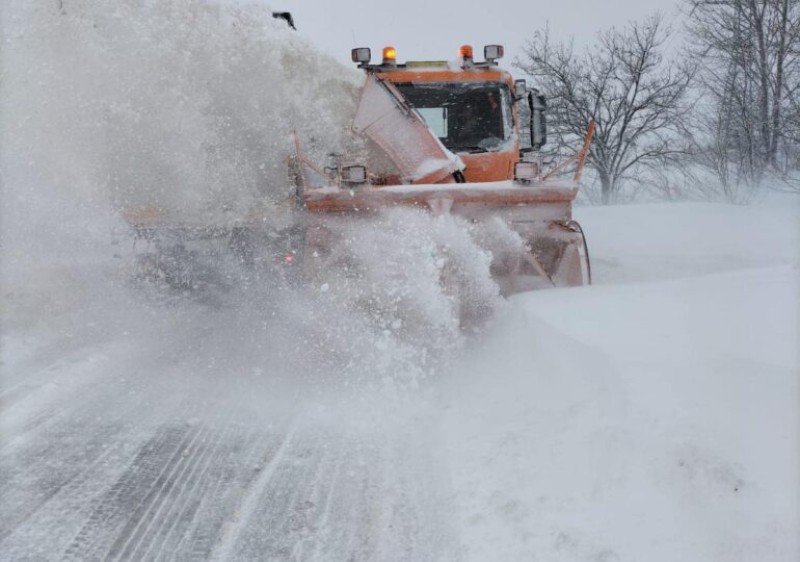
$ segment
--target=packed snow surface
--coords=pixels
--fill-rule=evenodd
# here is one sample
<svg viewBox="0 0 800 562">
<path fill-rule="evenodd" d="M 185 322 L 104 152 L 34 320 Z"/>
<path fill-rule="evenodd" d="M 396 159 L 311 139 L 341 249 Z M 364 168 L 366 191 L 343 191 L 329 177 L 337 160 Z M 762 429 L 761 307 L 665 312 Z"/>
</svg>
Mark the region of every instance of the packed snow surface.
<svg viewBox="0 0 800 562">
<path fill-rule="evenodd" d="M 298 289 L 277 272 L 259 275 L 234 263 L 203 264 L 203 285 L 175 288 L 141 274 L 139 252 L 118 212 L 123 203 L 137 199 L 191 212 L 229 208 L 279 194 L 292 114 L 321 147 L 337 141 L 336 106 L 351 99 L 351 80 L 273 20 L 267 8 L 252 3 L 154 2 L 69 2 L 36 5 L 14 0 L 3 6 L 2 152 L 0 434 L 0 560 L 399 560 L 786 561 L 800 558 L 800 356 L 800 199 L 786 195 L 749 206 L 683 203 L 575 209 L 589 238 L 595 284 L 590 287 L 548 290 L 501 299 L 489 273 L 491 243 L 520 243 L 500 224 L 475 225 L 406 209 L 339 226 L 346 260 Z M 263 62 L 267 77 L 251 70 Z"/>
</svg>

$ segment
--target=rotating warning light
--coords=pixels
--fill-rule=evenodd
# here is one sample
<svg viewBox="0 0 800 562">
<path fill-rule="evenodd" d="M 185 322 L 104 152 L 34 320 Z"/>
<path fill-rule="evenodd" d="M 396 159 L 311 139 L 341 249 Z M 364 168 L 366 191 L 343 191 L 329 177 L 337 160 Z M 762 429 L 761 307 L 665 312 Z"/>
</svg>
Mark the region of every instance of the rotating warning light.
<svg viewBox="0 0 800 562">
<path fill-rule="evenodd" d="M 388 46 L 383 48 L 383 63 L 392 63 L 396 62 L 396 48 Z"/>
<path fill-rule="evenodd" d="M 459 57 L 463 59 L 467 59 L 472 60 L 473 56 L 473 49 L 471 45 L 462 45 L 459 49 Z"/>
</svg>

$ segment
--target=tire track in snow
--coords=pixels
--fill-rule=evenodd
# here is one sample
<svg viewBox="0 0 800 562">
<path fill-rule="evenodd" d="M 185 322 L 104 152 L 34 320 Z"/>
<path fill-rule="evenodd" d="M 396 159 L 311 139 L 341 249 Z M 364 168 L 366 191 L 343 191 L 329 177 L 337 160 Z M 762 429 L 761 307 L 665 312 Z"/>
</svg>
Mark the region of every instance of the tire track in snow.
<svg viewBox="0 0 800 562">
<path fill-rule="evenodd" d="M 122 429 L 116 425 L 105 425 L 100 428 L 95 427 L 88 441 L 79 433 L 84 424 L 62 424 L 57 430 L 36 442 L 40 445 L 48 441 L 50 446 L 33 447 L 31 451 L 23 451 L 15 455 L 4 455 L 0 461 L 0 498 L 0 545 L 8 537 L 22 528 L 38 524 L 32 519 L 40 517 L 39 512 L 49 510 L 49 503 L 62 495 L 68 495 L 79 492 L 86 494 L 93 487 L 87 480 L 90 476 L 96 478 L 102 471 L 102 466 L 108 458 L 124 458 L 125 439 L 116 439 Z"/>
<path fill-rule="evenodd" d="M 151 540 L 148 548 L 140 558 L 146 559 L 169 559 L 174 556 L 186 533 L 186 529 L 194 520 L 202 498 L 207 491 L 211 483 L 209 477 L 215 464 L 219 464 L 224 452 L 223 447 L 225 442 L 230 442 L 235 436 L 233 428 L 229 427 L 222 431 L 214 431 L 214 443 L 208 448 L 203 460 L 196 465 L 184 483 L 180 485 L 179 496 L 173 500 L 171 507 L 162 517 L 163 521 L 158 530 L 157 536 Z M 149 554 L 154 551 L 153 556 Z"/>
<path fill-rule="evenodd" d="M 3 507 L 17 514 L 18 518 L 13 521 L 3 518 L 3 537 L 0 541 L 0 560 L 17 560 L 29 558 L 33 550 L 40 549 L 47 544 L 67 544 L 76 531 L 82 517 L 88 516 L 90 500 L 106 486 L 110 484 L 129 458 L 129 446 L 126 438 L 106 447 L 95 457 L 84 463 L 83 468 L 76 474 L 70 475 L 55 488 L 38 498 L 38 502 L 25 503 L 26 510 L 12 505 Z"/>
<path fill-rule="evenodd" d="M 298 447 L 291 447 L 276 470 L 269 484 L 260 497 L 257 511 L 244 523 L 235 552 L 234 559 L 254 560 L 262 556 L 271 559 L 283 560 L 288 559 L 305 559 L 297 555 L 303 544 L 317 531 L 314 522 L 316 483 L 325 467 L 324 459 L 325 455 L 320 449 L 307 448 L 307 443 Z"/>
<path fill-rule="evenodd" d="M 209 441 L 211 430 L 203 426 L 190 428 L 187 434 L 192 436 L 186 440 L 174 451 L 158 476 L 154 485 L 140 502 L 105 558 L 109 560 L 142 559 L 142 555 L 137 552 L 145 539 L 156 539 L 149 536 L 154 525 L 157 532 L 162 510 L 174 502 L 173 493 L 177 489 L 180 496 L 180 488 L 184 485 L 187 471 L 193 471 L 196 465 L 202 462 L 207 448 L 205 444 Z"/>
<path fill-rule="evenodd" d="M 433 445 L 405 429 L 385 435 L 381 429 L 352 431 L 348 426 L 322 424 L 306 411 L 295 410 L 294 419 L 266 430 L 230 423 L 230 410 L 222 408 L 218 420 L 162 425 L 147 437 L 134 423 L 125 432 L 113 427 L 93 435 L 98 442 L 111 440 L 113 450 L 102 455 L 43 505 L 60 536 L 46 547 L 63 553 L 62 560 L 211 560 L 288 559 L 313 561 L 359 559 L 388 560 L 425 559 L 443 549 L 430 538 L 440 532 L 441 524 L 430 505 L 441 501 L 441 490 L 427 480 L 435 470 L 426 452 Z M 73 506 L 84 523 L 66 510 Z M 66 523 L 57 521 L 58 513 L 65 515 Z M 37 524 L 39 534 L 49 530 Z M 14 551 L 32 554 L 32 549 Z M 104 467 L 107 458 L 112 470 Z M 65 537 L 65 529 L 74 529 Z"/>
<path fill-rule="evenodd" d="M 237 439 L 228 445 L 226 454 L 217 464 L 213 465 L 207 481 L 207 491 L 202 493 L 196 513 L 188 529 L 184 532 L 175 548 L 174 560 L 204 561 L 210 559 L 213 548 L 229 514 L 234 512 L 238 501 L 238 494 L 249 486 L 250 481 L 256 477 L 255 473 L 247 468 L 254 465 L 256 457 L 264 445 L 264 436 L 248 431 L 243 439 Z"/>
<path fill-rule="evenodd" d="M 235 519 L 229 523 L 212 559 L 217 560 L 378 560 L 457 559 L 445 515 L 448 498 L 442 492 L 443 486 L 436 475 L 437 468 L 432 455 L 425 454 L 429 440 L 404 435 L 398 440 L 379 432 L 353 433 L 342 427 L 319 427 L 304 417 L 292 431 L 244 495 Z"/>
<path fill-rule="evenodd" d="M 281 446 L 276 438 L 279 434 L 251 430 L 232 424 L 203 423 L 198 425 L 164 426 L 142 446 L 138 454 L 114 485 L 96 500 L 90 516 L 64 552 L 63 560 L 101 559 L 106 560 L 207 560 L 225 524 L 237 510 L 241 511 L 242 500 L 260 475 L 251 470 L 258 458 L 273 457 Z"/>
<path fill-rule="evenodd" d="M 129 520 L 130 505 L 140 506 L 144 499 L 137 502 L 135 498 L 148 497 L 169 465 L 165 460 L 172 460 L 186 445 L 193 436 L 185 427 L 162 427 L 142 449 L 120 479 L 104 494 L 98 499 L 89 518 L 83 527 L 64 552 L 62 561 L 75 561 L 93 559 L 107 559 L 112 552 L 114 543 Z"/>
<path fill-rule="evenodd" d="M 63 534 L 76 527 L 75 522 L 88 508 L 93 498 L 102 492 L 135 456 L 136 449 L 147 437 L 148 426 L 142 427 L 141 419 L 162 418 L 164 404 L 148 404 L 144 412 L 140 403 L 130 398 L 127 385 L 120 388 L 118 379 L 109 376 L 98 384 L 86 385 L 84 380 L 81 389 L 73 389 L 49 403 L 51 407 L 36 414 L 34 418 L 43 418 L 39 426 L 13 436 L 11 444 L 0 452 L 0 542 L 13 535 L 24 536 L 47 535 L 47 541 L 59 552 L 70 539 Z M 46 533 L 39 520 L 49 520 L 65 503 L 77 506 Z M 74 399 L 76 390 L 82 390 L 80 401 Z M 82 503 L 73 501 L 74 493 L 82 497 Z"/>
<path fill-rule="evenodd" d="M 257 509 L 261 496 L 272 478 L 286 451 L 293 437 L 296 426 L 293 422 L 279 447 L 261 469 L 257 478 L 247 489 L 240 507 L 223 530 L 216 549 L 211 556 L 211 560 L 232 560 L 232 551 L 239 539 L 243 528 L 243 523 L 250 519 Z"/>
<path fill-rule="evenodd" d="M 221 430 L 211 429 L 183 455 L 173 467 L 170 474 L 152 502 L 148 503 L 147 512 L 137 521 L 133 532 L 123 532 L 120 538 L 126 540 L 115 559 L 122 560 L 156 560 L 164 558 L 171 559 L 177 555 L 178 546 L 185 543 L 186 535 L 196 516 L 203 496 L 200 492 L 209 489 L 214 471 L 225 457 L 226 444 L 241 440 L 242 429 L 228 425 Z"/>
</svg>

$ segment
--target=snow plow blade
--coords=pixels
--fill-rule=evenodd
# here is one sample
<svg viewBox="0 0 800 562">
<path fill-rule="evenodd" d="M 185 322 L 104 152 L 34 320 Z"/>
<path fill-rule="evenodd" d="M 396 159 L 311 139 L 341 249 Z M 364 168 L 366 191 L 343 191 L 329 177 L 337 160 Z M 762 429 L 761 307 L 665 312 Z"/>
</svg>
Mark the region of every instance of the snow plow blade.
<svg viewBox="0 0 800 562">
<path fill-rule="evenodd" d="M 508 251 L 493 251 L 492 275 L 504 296 L 541 288 L 578 286 L 591 283 L 591 271 L 586 240 L 580 225 L 572 219 L 572 205 L 577 195 L 581 172 L 593 131 L 593 122 L 589 128 L 582 150 L 548 174 L 526 181 L 507 180 L 494 182 L 387 185 L 358 184 L 341 180 L 342 171 L 332 174 L 323 172 L 307 159 L 295 138 L 296 153 L 290 160 L 290 180 L 296 185 L 298 202 L 305 211 L 304 269 L 308 272 L 326 269 L 331 263 L 324 257 L 332 255 L 335 239 L 327 225 L 333 216 L 347 220 L 371 215 L 392 207 L 411 207 L 423 209 L 435 215 L 452 214 L 473 223 L 499 218 L 522 239 L 523 247 Z M 578 163 L 571 179 L 556 180 L 549 177 L 573 162 Z"/>
<path fill-rule="evenodd" d="M 492 274 L 504 296 L 540 288 L 578 286 L 590 282 L 588 251 L 581 228 L 572 218 L 572 205 L 578 189 L 572 182 L 550 181 L 527 185 L 511 181 L 465 184 L 428 184 L 408 186 L 367 186 L 357 189 L 348 189 L 329 186 L 313 187 L 306 184 L 300 190 L 300 198 L 307 212 L 304 254 L 307 268 L 326 268 L 325 263 L 313 264 L 314 259 L 330 254 L 331 234 L 325 226 L 331 214 L 343 218 L 349 215 L 370 215 L 385 209 L 400 206 L 422 208 L 436 215 L 448 213 L 474 223 L 498 217 L 523 240 L 524 250 L 511 253 L 493 252 Z"/>
</svg>

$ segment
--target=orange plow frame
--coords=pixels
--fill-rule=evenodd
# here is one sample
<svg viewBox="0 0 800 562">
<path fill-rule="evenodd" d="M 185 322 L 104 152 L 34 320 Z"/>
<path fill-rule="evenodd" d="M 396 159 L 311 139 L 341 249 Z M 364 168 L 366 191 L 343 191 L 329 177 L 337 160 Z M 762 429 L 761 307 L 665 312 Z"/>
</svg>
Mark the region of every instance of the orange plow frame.
<svg viewBox="0 0 800 562">
<path fill-rule="evenodd" d="M 539 179 L 526 183 L 511 180 L 483 183 L 452 183 L 409 185 L 373 185 L 349 186 L 331 179 L 303 154 L 296 133 L 294 139 L 296 154 L 290 158 L 290 174 L 297 190 L 297 201 L 306 212 L 307 247 L 304 252 L 307 256 L 317 254 L 318 246 L 326 244 L 325 235 L 312 235 L 311 231 L 323 229 L 325 215 L 368 214 L 399 206 L 422 208 L 434 214 L 453 214 L 472 222 L 479 222 L 499 215 L 508 226 L 520 235 L 528 250 L 520 255 L 494 256 L 493 273 L 505 295 L 541 287 L 574 286 L 592 282 L 586 240 L 580 225 L 572 219 L 572 208 L 595 128 L 594 122 L 590 122 L 581 149 L 568 159 L 541 175 Z M 570 179 L 554 179 L 556 175 L 572 164 L 576 164 L 575 171 Z M 308 173 L 317 176 L 318 183 L 309 182 Z M 586 276 L 582 264 L 585 260 Z"/>
</svg>

